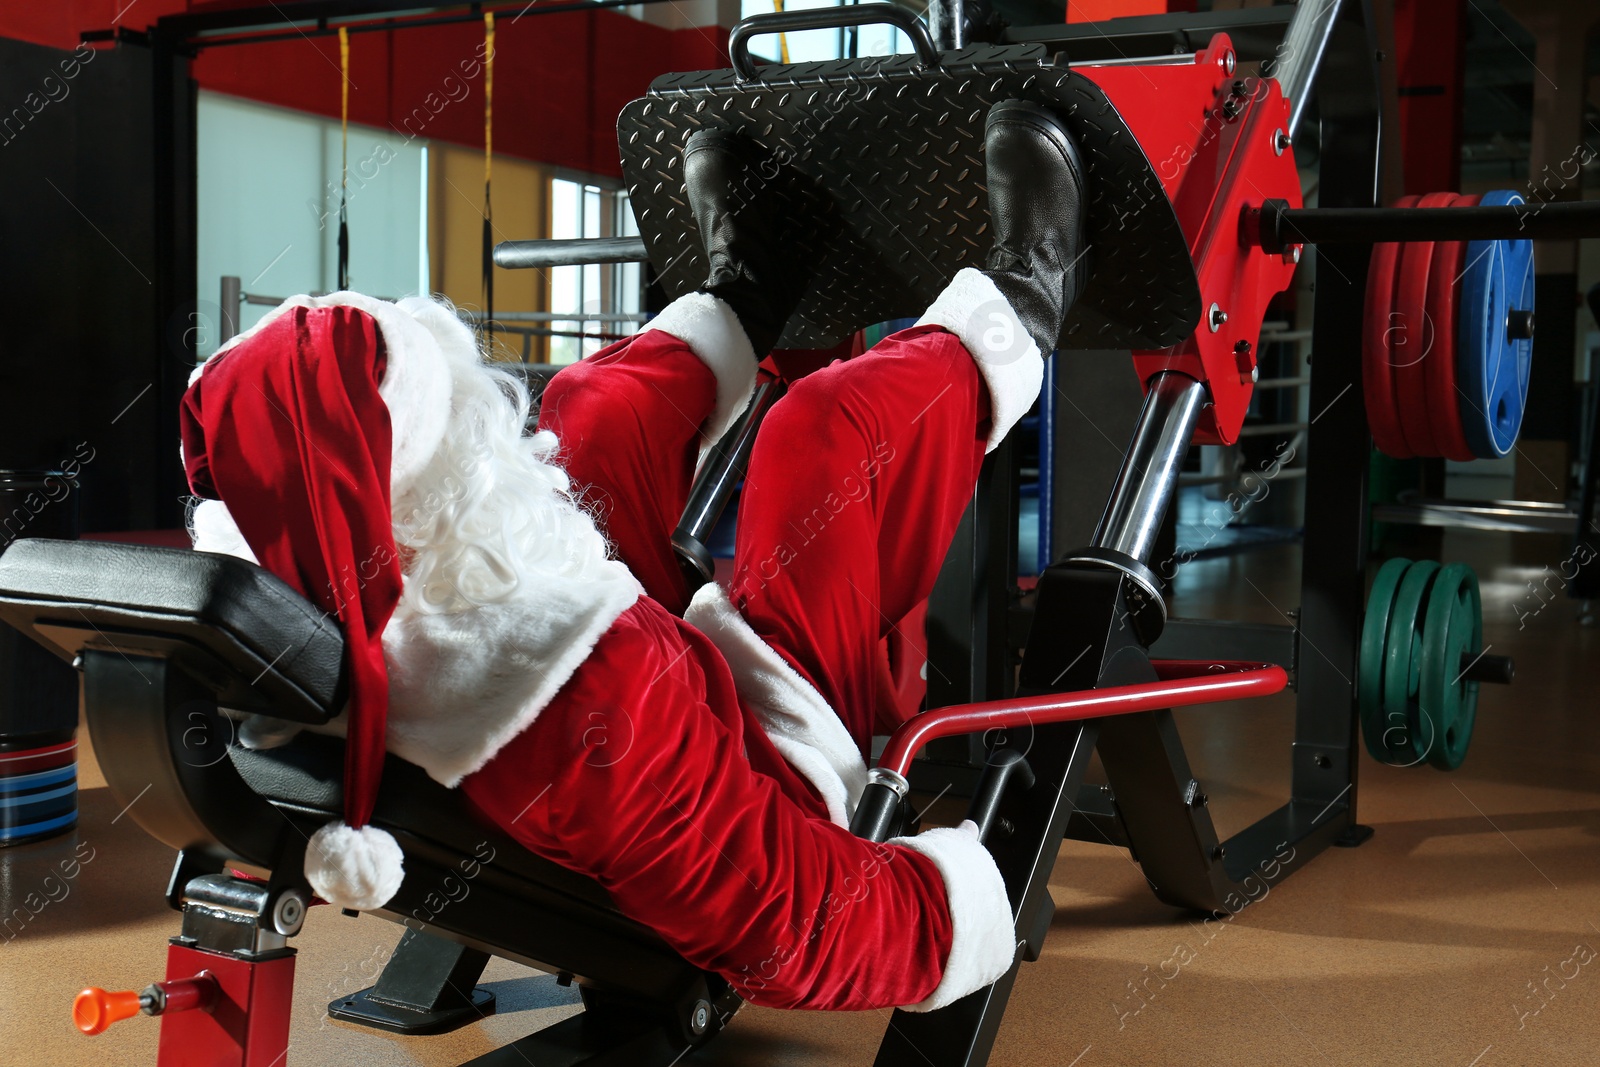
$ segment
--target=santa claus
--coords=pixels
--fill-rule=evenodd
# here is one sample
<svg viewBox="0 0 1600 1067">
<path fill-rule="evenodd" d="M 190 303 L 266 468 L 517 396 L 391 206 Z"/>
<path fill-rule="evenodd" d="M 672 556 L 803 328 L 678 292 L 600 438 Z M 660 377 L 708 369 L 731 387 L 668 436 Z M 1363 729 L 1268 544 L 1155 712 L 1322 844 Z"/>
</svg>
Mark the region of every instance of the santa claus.
<svg viewBox="0 0 1600 1067">
<path fill-rule="evenodd" d="M 962 269 L 914 327 L 793 383 L 759 431 L 740 504 L 733 580 L 691 594 L 669 544 L 702 452 L 746 407 L 758 369 L 807 286 L 806 265 L 785 254 L 794 220 L 767 194 L 777 164 L 737 133 L 704 130 L 689 141 L 681 164 L 712 272 L 701 290 L 673 302 L 639 334 L 559 372 L 543 396 L 537 433 L 523 435 L 529 400 L 521 382 L 483 362 L 473 336 L 447 306 L 421 297 L 392 304 L 349 293 L 292 299 L 195 371 L 181 414 L 196 547 L 256 560 L 340 619 L 350 650 L 345 817 L 312 838 L 305 873 L 320 896 L 352 909 L 383 906 L 404 878 L 398 845 L 369 821 L 385 748 L 467 795 L 485 817 L 535 852 L 598 880 L 621 909 L 758 1005 L 821 1009 L 938 1008 L 999 978 L 1012 963 L 1016 941 L 1003 879 L 970 823 L 874 845 L 846 829 L 867 775 L 879 639 L 930 590 L 984 458 L 1036 400 L 1043 363 L 1082 284 L 1084 170 L 1070 137 L 1044 108 L 1012 100 L 992 109 L 986 130 L 987 184 L 995 242 L 984 270 Z M 246 723 L 246 744 L 282 743 L 268 722 Z"/>
</svg>

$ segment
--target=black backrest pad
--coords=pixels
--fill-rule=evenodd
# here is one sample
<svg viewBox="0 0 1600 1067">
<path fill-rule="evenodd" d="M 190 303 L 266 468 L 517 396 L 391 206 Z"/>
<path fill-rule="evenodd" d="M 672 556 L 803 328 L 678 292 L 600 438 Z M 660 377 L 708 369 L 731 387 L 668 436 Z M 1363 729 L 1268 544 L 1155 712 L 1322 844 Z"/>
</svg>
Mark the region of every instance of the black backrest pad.
<svg viewBox="0 0 1600 1067">
<path fill-rule="evenodd" d="M 0 556 L 0 618 L 69 660 L 85 645 L 171 656 L 216 691 L 223 706 L 259 711 L 295 721 L 321 723 L 339 713 L 345 698 L 344 640 L 335 618 L 331 618 L 265 569 L 229 556 L 178 549 L 100 542 L 29 539 L 17 541 Z"/>
<path fill-rule="evenodd" d="M 1034 45 L 976 46 L 941 54 L 939 68 L 925 69 L 913 55 L 759 67 L 756 79 L 740 83 L 732 70 L 666 75 L 620 113 L 618 129 L 622 166 L 642 236 L 667 296 L 678 297 L 701 286 L 709 270 L 686 196 L 681 165 L 682 146 L 694 132 L 706 127 L 740 130 L 765 146 L 782 164 L 761 194 L 787 197 L 794 216 L 806 219 L 795 252 L 815 265 L 815 276 L 779 341 L 786 347 L 829 347 L 865 325 L 922 313 L 960 267 L 981 266 L 991 243 L 984 166 L 984 122 L 993 103 L 1018 97 L 1053 108 L 1076 140 L 1088 170 L 1088 286 L 1065 323 L 1059 347 L 1074 349 L 1159 349 L 1176 343 L 1191 333 L 1200 315 L 1200 293 L 1183 232 L 1151 164 L 1129 128 L 1098 86 Z"/>
</svg>

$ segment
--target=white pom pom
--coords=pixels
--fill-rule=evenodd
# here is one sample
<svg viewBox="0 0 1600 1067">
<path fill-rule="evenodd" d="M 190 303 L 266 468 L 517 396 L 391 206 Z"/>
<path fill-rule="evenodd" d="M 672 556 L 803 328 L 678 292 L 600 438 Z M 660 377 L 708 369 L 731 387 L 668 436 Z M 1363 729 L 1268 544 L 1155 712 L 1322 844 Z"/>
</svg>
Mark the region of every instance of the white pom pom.
<svg viewBox="0 0 1600 1067">
<path fill-rule="evenodd" d="M 325 824 L 311 837 L 305 856 L 304 872 L 313 890 L 320 898 L 340 907 L 358 910 L 371 910 L 381 907 L 391 899 L 401 886 L 404 876 L 402 849 L 390 834 L 371 825 L 354 830 L 341 820 Z"/>
</svg>

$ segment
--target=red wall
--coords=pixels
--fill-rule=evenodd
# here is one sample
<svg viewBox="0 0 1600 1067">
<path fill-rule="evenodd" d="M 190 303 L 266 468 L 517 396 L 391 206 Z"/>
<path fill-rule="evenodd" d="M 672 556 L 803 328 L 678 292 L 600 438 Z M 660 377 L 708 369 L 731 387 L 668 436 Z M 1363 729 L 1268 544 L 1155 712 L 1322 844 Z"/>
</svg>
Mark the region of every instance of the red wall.
<svg viewBox="0 0 1600 1067">
<path fill-rule="evenodd" d="M 0 5 L 0 36 L 68 50 L 78 46 L 80 31 L 111 29 L 113 18 L 122 13 L 117 25 L 140 31 L 161 16 L 191 11 L 237 6 L 237 2 L 208 4 L 191 0 L 139 0 L 131 4 L 126 0 L 15 0 Z"/>
<path fill-rule="evenodd" d="M 1178 12 L 1191 12 L 1195 10 L 1195 0 L 1067 0 L 1065 16 L 1068 23 L 1088 23 L 1104 21 L 1120 17 Z"/>
<path fill-rule="evenodd" d="M 614 119 L 624 104 L 643 94 L 652 79 L 665 72 L 726 67 L 727 30 L 713 27 L 671 31 L 606 10 L 497 18 L 494 94 L 495 152 L 600 175 L 619 175 Z M 480 22 L 351 35 L 350 120 L 393 130 L 397 133 L 477 147 L 483 144 L 483 28 Z M 340 107 L 339 50 L 337 36 L 205 49 L 193 64 L 194 77 L 203 88 L 337 118 Z M 107 28 L 119 10 L 127 9 L 120 23 L 141 30 L 163 14 L 240 5 L 178 0 L 73 0 L 59 3 L 11 4 L 0 10 L 0 34 L 67 49 L 76 46 L 79 31 Z"/>
</svg>

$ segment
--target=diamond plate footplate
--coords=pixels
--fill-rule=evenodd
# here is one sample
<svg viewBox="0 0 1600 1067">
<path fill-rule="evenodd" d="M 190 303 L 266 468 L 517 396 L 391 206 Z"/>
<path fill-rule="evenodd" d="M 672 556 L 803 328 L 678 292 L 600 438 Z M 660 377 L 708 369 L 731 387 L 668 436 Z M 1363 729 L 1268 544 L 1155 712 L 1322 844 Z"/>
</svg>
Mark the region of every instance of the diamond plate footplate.
<svg viewBox="0 0 1600 1067">
<path fill-rule="evenodd" d="M 617 124 L 622 165 L 643 239 L 669 298 L 694 290 L 709 271 L 682 182 L 681 153 L 687 138 L 703 127 L 738 129 L 765 145 L 785 169 L 761 194 L 788 200 L 788 210 L 809 220 L 796 251 L 817 264 L 812 283 L 779 341 L 784 347 L 826 347 L 868 324 L 921 313 L 960 267 L 981 265 L 989 246 L 983 140 L 987 111 L 1000 99 L 1023 98 L 1054 108 L 1074 136 L 1086 161 L 1090 194 L 1087 224 L 1090 281 L 1063 328 L 1060 348 L 1158 349 L 1173 345 L 1193 331 L 1200 314 L 1200 294 L 1184 233 L 1144 152 L 1102 90 L 1038 45 L 978 46 L 942 54 L 940 68 L 927 70 L 911 55 L 761 67 L 758 79 L 740 84 L 731 70 L 667 75 L 623 109 Z"/>
</svg>

